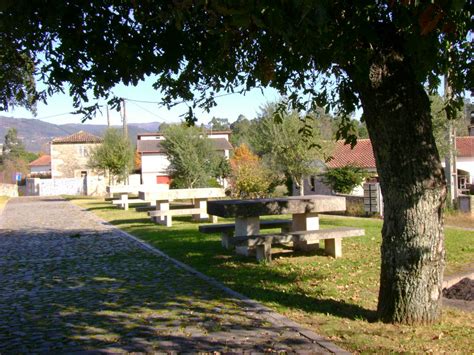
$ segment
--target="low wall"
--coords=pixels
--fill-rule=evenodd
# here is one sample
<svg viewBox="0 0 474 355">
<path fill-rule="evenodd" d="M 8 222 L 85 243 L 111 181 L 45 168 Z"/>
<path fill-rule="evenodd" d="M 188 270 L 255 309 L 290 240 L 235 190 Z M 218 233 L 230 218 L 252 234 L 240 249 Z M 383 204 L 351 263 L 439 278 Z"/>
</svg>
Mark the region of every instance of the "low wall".
<svg viewBox="0 0 474 355">
<path fill-rule="evenodd" d="M 468 213 L 474 215 L 474 196 L 472 195 L 461 195 L 459 196 L 458 197 L 458 203 L 459 209 L 461 212 Z"/>
<path fill-rule="evenodd" d="M 18 188 L 16 184 L 8 184 L 0 183 L 0 196 L 17 197 L 19 196 L 18 189 Z"/>
<path fill-rule="evenodd" d="M 75 178 L 53 179 L 38 179 L 35 178 L 31 179 L 27 179 L 26 186 L 27 186 L 26 191 L 27 195 L 32 196 L 45 196 L 68 195 L 85 195 L 86 189 L 85 182 L 83 178 Z"/>
<path fill-rule="evenodd" d="M 95 175 L 91 176 L 87 176 L 86 179 L 82 178 L 62 178 L 48 179 L 30 178 L 26 179 L 26 190 L 25 194 L 29 196 L 45 196 L 68 195 L 77 195 L 100 196 L 106 195 L 107 178 L 102 175 Z"/>
</svg>

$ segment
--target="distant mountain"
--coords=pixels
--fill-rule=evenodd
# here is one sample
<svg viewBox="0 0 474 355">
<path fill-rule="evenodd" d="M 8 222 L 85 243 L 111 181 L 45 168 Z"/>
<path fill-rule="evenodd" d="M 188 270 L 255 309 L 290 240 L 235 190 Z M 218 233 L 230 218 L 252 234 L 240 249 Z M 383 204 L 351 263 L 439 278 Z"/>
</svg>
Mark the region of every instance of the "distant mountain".
<svg viewBox="0 0 474 355">
<path fill-rule="evenodd" d="M 4 138 L 9 128 L 16 128 L 19 136 L 28 151 L 37 152 L 41 151 L 48 152 L 48 144 L 53 138 L 57 137 L 66 136 L 82 130 L 98 136 L 102 136 L 108 126 L 104 125 L 82 124 L 68 124 L 58 125 L 45 122 L 35 119 L 28 119 L 0 116 L 0 143 L 4 143 Z M 136 145 L 136 138 L 139 133 L 157 132 L 160 125 L 159 121 L 150 123 L 130 123 L 128 126 L 128 135 L 132 143 Z M 122 126 L 112 126 L 121 130 Z"/>
</svg>

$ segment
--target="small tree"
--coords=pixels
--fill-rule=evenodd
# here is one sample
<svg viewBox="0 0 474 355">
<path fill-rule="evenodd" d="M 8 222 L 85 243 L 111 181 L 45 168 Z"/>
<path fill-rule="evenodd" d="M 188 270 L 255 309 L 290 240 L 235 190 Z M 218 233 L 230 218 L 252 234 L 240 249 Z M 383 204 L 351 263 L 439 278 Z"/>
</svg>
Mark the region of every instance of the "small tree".
<svg viewBox="0 0 474 355">
<path fill-rule="evenodd" d="M 353 165 L 348 165 L 338 168 L 329 169 L 326 173 L 323 174 L 323 181 L 330 186 L 335 192 L 345 194 L 350 194 L 357 186 L 361 185 L 370 174 L 363 169 L 357 166 Z"/>
<path fill-rule="evenodd" d="M 213 148 L 212 141 L 206 136 L 204 131 L 196 127 L 190 127 L 181 124 L 179 125 L 168 125 L 163 132 L 165 139 L 161 142 L 165 149 L 170 164 L 168 170 L 173 180 L 174 187 L 190 188 L 205 187 L 209 186 L 211 179 L 218 177 L 218 165 L 221 160 Z"/>
<path fill-rule="evenodd" d="M 233 146 L 239 146 L 244 143 L 248 145 L 250 144 L 250 137 L 252 128 L 254 127 L 255 121 L 248 120 L 243 114 L 238 116 L 237 120 L 230 125 L 230 129 L 232 130 L 232 134 L 230 140 Z"/>
<path fill-rule="evenodd" d="M 233 197 L 242 198 L 258 198 L 267 196 L 271 191 L 273 187 L 272 181 L 275 180 L 267 169 L 263 165 L 259 157 L 251 152 L 249 148 L 244 144 L 235 149 L 233 157 L 230 159 L 230 163 L 232 171 L 231 176 L 231 193 Z"/>
<path fill-rule="evenodd" d="M 468 122 L 464 119 L 462 110 L 454 110 L 451 122 L 447 119 L 447 116 L 443 99 L 438 95 L 430 95 L 430 101 L 432 118 L 433 132 L 437 148 L 442 159 L 449 153 L 448 127 L 451 123 L 456 129 L 456 133 L 461 136 L 467 134 L 467 130 Z"/>
<path fill-rule="evenodd" d="M 319 172 L 315 160 L 324 160 L 325 148 L 329 143 L 322 140 L 319 130 L 312 117 L 301 118 L 297 113 L 293 113 L 283 118 L 281 123 L 275 121 L 274 116 L 275 105 L 268 105 L 264 110 L 263 115 L 257 124 L 253 134 L 252 144 L 256 149 L 258 153 L 264 157 L 274 171 L 278 171 L 283 176 L 290 177 L 293 183 L 300 191 L 300 195 L 304 195 L 304 178 Z M 305 131 L 312 134 L 304 135 Z"/>
<path fill-rule="evenodd" d="M 89 160 L 89 167 L 108 172 L 109 176 L 109 185 L 112 181 L 112 177 L 116 177 L 120 183 L 120 181 L 125 181 L 133 167 L 133 150 L 129 140 L 118 130 L 113 128 L 110 128 L 106 130 L 103 143 L 99 146 L 92 150 Z"/>
<path fill-rule="evenodd" d="M 19 158 L 26 153 L 25 148 L 21 141 L 18 137 L 17 128 L 9 128 L 4 138 L 4 144 L 2 148 L 2 157 Z"/>
<path fill-rule="evenodd" d="M 141 169 L 142 164 L 140 152 L 139 152 L 137 148 L 134 153 L 134 167 L 135 171 L 140 171 Z"/>
</svg>

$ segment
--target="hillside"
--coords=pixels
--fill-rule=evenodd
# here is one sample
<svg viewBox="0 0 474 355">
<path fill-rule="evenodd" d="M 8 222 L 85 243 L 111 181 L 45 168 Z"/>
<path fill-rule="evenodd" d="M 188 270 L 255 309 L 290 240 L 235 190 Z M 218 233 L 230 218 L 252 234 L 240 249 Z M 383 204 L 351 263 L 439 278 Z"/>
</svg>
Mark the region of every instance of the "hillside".
<svg viewBox="0 0 474 355">
<path fill-rule="evenodd" d="M 4 143 L 4 138 L 9 128 L 16 128 L 18 132 L 18 136 L 23 142 L 27 150 L 34 152 L 48 152 L 48 143 L 54 138 L 69 135 L 81 130 L 88 132 L 95 135 L 101 136 L 107 127 L 106 125 L 80 124 L 65 124 L 61 125 L 53 124 L 34 119 L 11 118 L 11 117 L 0 116 L 0 143 Z M 158 121 L 151 123 L 132 123 L 128 125 L 128 134 L 131 141 L 135 146 L 136 138 L 138 133 L 156 132 L 160 124 Z M 113 127 L 121 129 L 121 126 L 113 126 Z"/>
</svg>

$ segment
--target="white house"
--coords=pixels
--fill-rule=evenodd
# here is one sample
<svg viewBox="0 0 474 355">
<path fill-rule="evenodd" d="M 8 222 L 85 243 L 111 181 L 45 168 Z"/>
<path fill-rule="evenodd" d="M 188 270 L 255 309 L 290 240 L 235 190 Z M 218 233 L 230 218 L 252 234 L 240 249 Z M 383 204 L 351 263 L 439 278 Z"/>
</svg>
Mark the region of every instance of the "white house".
<svg viewBox="0 0 474 355">
<path fill-rule="evenodd" d="M 456 137 L 456 149 L 457 155 L 456 164 L 458 180 L 458 187 L 461 191 L 467 189 L 467 184 L 471 184 L 474 185 L 474 130 L 471 130 L 472 134 L 471 136 L 463 137 Z"/>
<path fill-rule="evenodd" d="M 51 159 L 50 155 L 42 155 L 37 159 L 28 164 L 28 165 L 30 169 L 30 174 L 31 176 L 44 175 L 51 175 Z"/>
<path fill-rule="evenodd" d="M 165 139 L 162 133 L 145 133 L 137 135 L 137 149 L 141 158 L 141 176 L 142 184 L 146 185 L 163 184 L 168 184 L 172 181 L 167 170 L 169 166 L 169 162 L 164 149 L 160 142 Z M 229 137 L 232 131 L 207 131 L 207 137 L 211 139 L 214 144 L 214 149 L 229 159 L 230 156 L 230 152 L 233 148 L 229 141 Z"/>
</svg>

